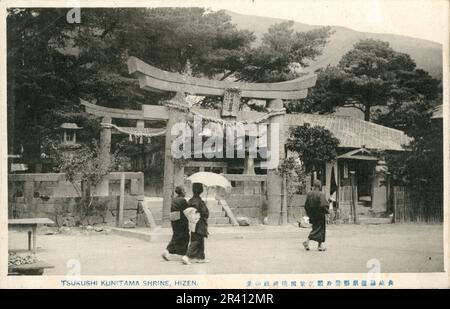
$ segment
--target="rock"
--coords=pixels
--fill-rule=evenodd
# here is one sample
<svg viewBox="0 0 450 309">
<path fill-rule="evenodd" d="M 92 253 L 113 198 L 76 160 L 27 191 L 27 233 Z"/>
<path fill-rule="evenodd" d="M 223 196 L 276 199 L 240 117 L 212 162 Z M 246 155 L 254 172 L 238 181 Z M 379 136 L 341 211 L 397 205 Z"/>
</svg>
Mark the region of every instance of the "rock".
<svg viewBox="0 0 450 309">
<path fill-rule="evenodd" d="M 305 216 L 301 218 L 302 219 L 298 221 L 298 227 L 301 228 L 307 228 L 311 227 L 311 224 L 309 222 L 309 218 Z"/>
<path fill-rule="evenodd" d="M 250 224 L 250 219 L 246 217 L 237 217 L 236 219 L 240 227 L 241 226 L 249 226 Z"/>
<path fill-rule="evenodd" d="M 59 227 L 59 232 L 63 234 L 67 234 L 71 233 L 71 228 L 69 227 L 61 227 L 60 229 Z"/>
<path fill-rule="evenodd" d="M 123 224 L 123 226 L 121 227 L 126 228 L 135 228 L 136 226 L 135 222 L 134 222 L 130 220 L 126 220 Z"/>
<path fill-rule="evenodd" d="M 268 217 L 264 217 L 263 222 L 264 225 L 268 225 Z"/>
<path fill-rule="evenodd" d="M 99 226 L 100 227 L 96 227 L 93 229 L 97 232 L 102 232 L 104 230 L 103 227 Z"/>
<path fill-rule="evenodd" d="M 81 223 L 82 228 L 86 228 L 85 227 L 90 225 L 90 223 L 88 219 L 88 217 L 84 217 L 84 218 L 80 220 L 80 225 Z"/>
<path fill-rule="evenodd" d="M 74 227 L 75 225 L 75 221 L 73 217 L 70 217 L 68 216 L 63 218 L 62 226 L 70 227 Z"/>
<path fill-rule="evenodd" d="M 43 234 L 46 235 L 54 235 L 58 233 L 58 229 L 53 228 L 49 227 L 45 227 L 43 230 Z"/>
<path fill-rule="evenodd" d="M 90 231 L 94 230 L 94 227 L 90 225 L 87 225 L 85 229 L 87 230 L 85 231 Z"/>
</svg>

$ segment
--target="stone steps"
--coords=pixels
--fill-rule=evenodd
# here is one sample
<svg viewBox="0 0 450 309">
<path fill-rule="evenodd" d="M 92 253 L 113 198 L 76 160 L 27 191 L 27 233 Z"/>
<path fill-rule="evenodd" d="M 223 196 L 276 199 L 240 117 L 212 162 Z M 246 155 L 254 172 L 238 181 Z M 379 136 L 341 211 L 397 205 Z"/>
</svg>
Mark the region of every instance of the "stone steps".
<svg viewBox="0 0 450 309">
<path fill-rule="evenodd" d="M 230 219 L 227 217 L 217 217 L 215 218 L 208 218 L 208 225 L 229 225 L 230 223 Z"/>
<path fill-rule="evenodd" d="M 225 217 L 226 215 L 225 211 L 216 211 L 214 212 L 210 211 L 209 214 L 209 218 Z"/>
<path fill-rule="evenodd" d="M 226 213 L 218 202 L 218 201 L 212 198 L 205 199 L 205 202 L 209 211 L 209 215 L 208 224 L 215 226 L 226 226 L 230 225 L 230 219 L 226 215 Z M 162 225 L 162 199 L 156 198 L 146 198 L 144 201 L 145 205 L 149 208 L 152 214 L 157 225 Z"/>
<path fill-rule="evenodd" d="M 371 214 L 371 208 L 369 207 L 365 207 L 361 205 L 358 205 L 357 203 L 356 207 L 356 211 L 357 215 L 361 215 L 370 216 Z"/>
<path fill-rule="evenodd" d="M 381 224 L 390 224 L 392 223 L 392 219 L 390 218 L 385 218 L 367 217 L 362 217 L 358 218 L 358 223 L 361 224 L 365 225 L 374 224 L 374 225 Z"/>
</svg>

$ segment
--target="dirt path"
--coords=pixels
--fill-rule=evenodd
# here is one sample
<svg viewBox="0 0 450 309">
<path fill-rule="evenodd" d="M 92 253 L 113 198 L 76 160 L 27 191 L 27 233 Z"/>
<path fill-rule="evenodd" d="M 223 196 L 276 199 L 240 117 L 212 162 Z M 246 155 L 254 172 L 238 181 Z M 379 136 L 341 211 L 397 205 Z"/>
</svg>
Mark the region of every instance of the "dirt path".
<svg viewBox="0 0 450 309">
<path fill-rule="evenodd" d="M 312 251 L 306 252 L 301 246 L 301 242 L 308 235 L 309 229 L 298 229 L 298 238 L 289 237 L 283 238 L 278 235 L 275 239 L 269 232 L 261 232 L 266 234 L 265 239 L 231 239 L 215 240 L 212 234 L 206 243 L 206 255 L 212 261 L 208 264 L 200 264 L 187 266 L 175 261 L 171 262 L 163 262 L 160 255 L 167 245 L 163 242 L 152 243 L 137 239 L 113 235 L 105 235 L 93 232 L 87 235 L 76 233 L 69 235 L 38 235 L 38 257 L 54 265 L 54 269 L 47 270 L 45 275 L 65 275 L 79 263 L 81 275 L 140 275 L 163 274 L 228 274 L 239 273 L 243 274 L 270 273 L 328 273 L 365 272 L 369 270 L 367 263 L 371 260 L 379 264 L 382 272 L 437 272 L 443 270 L 443 244 L 442 225 L 414 225 L 388 225 L 354 226 L 350 225 L 330 226 L 327 231 L 327 252 L 317 252 L 312 242 Z M 9 249 L 26 248 L 26 233 L 10 232 Z"/>
</svg>

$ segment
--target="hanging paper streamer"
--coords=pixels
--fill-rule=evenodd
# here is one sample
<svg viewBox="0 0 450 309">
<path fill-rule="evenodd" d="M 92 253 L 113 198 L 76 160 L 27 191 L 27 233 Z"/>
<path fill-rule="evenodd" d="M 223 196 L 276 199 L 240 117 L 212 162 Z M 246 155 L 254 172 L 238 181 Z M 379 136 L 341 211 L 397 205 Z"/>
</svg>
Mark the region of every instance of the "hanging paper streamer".
<svg viewBox="0 0 450 309">
<path fill-rule="evenodd" d="M 129 141 L 132 142 L 133 140 L 133 138 L 131 134 L 129 136 Z"/>
<path fill-rule="evenodd" d="M 271 109 L 263 116 L 255 120 L 251 121 L 244 120 L 240 121 L 232 120 L 224 120 L 219 118 L 207 116 L 195 111 L 184 105 L 178 103 L 172 102 L 165 102 L 165 106 L 179 110 L 190 114 L 196 116 L 201 116 L 204 121 L 225 124 L 229 125 L 244 124 L 252 123 L 253 124 L 261 123 L 274 116 L 286 114 L 286 108 L 276 109 Z"/>
<path fill-rule="evenodd" d="M 136 130 L 136 128 L 132 127 L 119 127 L 113 124 L 107 123 L 101 123 L 101 125 L 107 127 L 116 129 L 119 132 L 129 135 L 129 139 L 131 142 L 134 137 L 137 140 L 138 137 L 144 137 L 144 136 L 149 138 L 155 136 L 159 136 L 167 134 L 165 129 L 153 129 L 147 128 L 140 130 Z"/>
<path fill-rule="evenodd" d="M 143 142 L 143 138 L 142 134 L 139 138 L 139 143 L 142 144 Z"/>
</svg>

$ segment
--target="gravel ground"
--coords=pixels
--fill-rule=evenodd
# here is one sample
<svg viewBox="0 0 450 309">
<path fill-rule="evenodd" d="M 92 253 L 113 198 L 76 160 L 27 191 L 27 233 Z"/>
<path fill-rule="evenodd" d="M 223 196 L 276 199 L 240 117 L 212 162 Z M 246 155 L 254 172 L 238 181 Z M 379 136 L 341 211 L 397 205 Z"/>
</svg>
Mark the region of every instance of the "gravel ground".
<svg viewBox="0 0 450 309">
<path fill-rule="evenodd" d="M 297 229 L 299 237 L 292 237 L 292 226 L 285 228 L 290 237 L 283 237 L 278 228 L 276 234 L 268 230 L 261 230 L 266 236 L 253 239 L 249 237 L 237 239 L 215 239 L 212 233 L 206 242 L 206 254 L 210 264 L 183 265 L 178 261 L 167 262 L 162 260 L 161 255 L 166 246 L 166 242 L 152 242 L 115 235 L 93 232 L 80 232 L 75 230 L 70 234 L 38 235 L 38 258 L 55 266 L 55 268 L 46 270 L 45 275 L 66 275 L 79 262 L 81 275 L 121 275 L 182 274 L 245 274 L 272 273 L 287 274 L 368 272 L 367 262 L 374 259 L 380 262 L 381 272 L 443 272 L 443 225 L 396 224 L 394 225 L 347 225 L 327 226 L 327 252 L 318 252 L 314 243 L 311 243 L 312 251 L 306 252 L 300 244 L 307 236 L 310 229 Z M 27 247 L 26 233 L 9 231 L 9 250 L 20 250 Z"/>
</svg>

